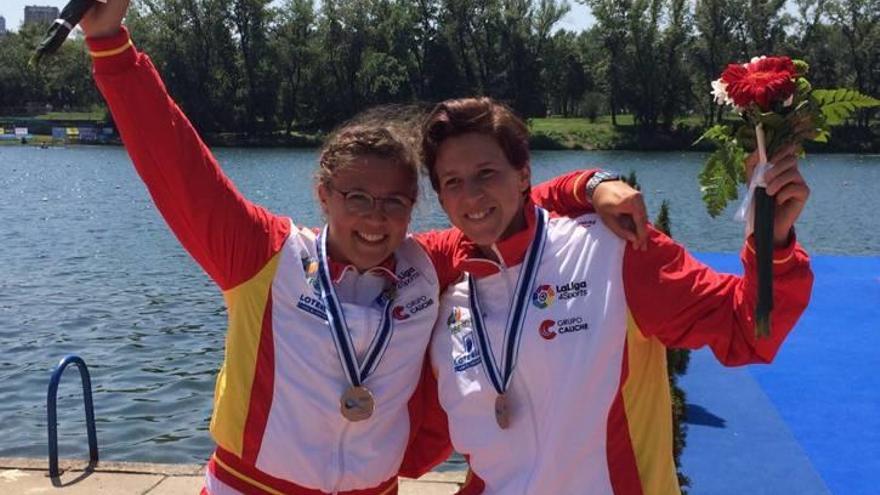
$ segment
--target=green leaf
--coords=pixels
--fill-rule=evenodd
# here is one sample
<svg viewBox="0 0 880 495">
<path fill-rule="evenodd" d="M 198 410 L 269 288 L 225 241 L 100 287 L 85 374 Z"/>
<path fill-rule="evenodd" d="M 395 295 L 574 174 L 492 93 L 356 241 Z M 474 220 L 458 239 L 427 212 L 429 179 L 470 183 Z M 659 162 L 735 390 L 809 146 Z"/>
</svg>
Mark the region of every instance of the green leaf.
<svg viewBox="0 0 880 495">
<path fill-rule="evenodd" d="M 744 169 L 745 151 L 737 141 L 728 136 L 726 140 L 719 142 L 719 148 L 710 154 L 704 167 L 699 176 L 703 200 L 706 205 L 708 213 L 713 217 L 721 213 L 730 201 L 737 199 L 738 195 L 737 187 L 740 182 L 744 180 Z"/>
<path fill-rule="evenodd" d="M 796 81 L 796 94 L 801 95 L 805 95 L 809 94 L 812 89 L 811 83 L 805 78 L 799 77 Z"/>
<path fill-rule="evenodd" d="M 797 75 L 802 77 L 806 75 L 809 71 L 809 63 L 799 59 L 795 59 L 792 61 L 795 67 Z"/>
<path fill-rule="evenodd" d="M 729 126 L 718 124 L 706 130 L 693 144 L 695 145 L 705 140 L 718 144 L 730 140 L 732 131 Z"/>
<path fill-rule="evenodd" d="M 880 100 L 862 94 L 857 91 L 849 89 L 835 89 L 833 90 L 813 90 L 812 95 L 820 108 L 826 124 L 830 126 L 838 125 L 845 121 L 854 112 L 858 109 L 880 106 Z"/>
</svg>

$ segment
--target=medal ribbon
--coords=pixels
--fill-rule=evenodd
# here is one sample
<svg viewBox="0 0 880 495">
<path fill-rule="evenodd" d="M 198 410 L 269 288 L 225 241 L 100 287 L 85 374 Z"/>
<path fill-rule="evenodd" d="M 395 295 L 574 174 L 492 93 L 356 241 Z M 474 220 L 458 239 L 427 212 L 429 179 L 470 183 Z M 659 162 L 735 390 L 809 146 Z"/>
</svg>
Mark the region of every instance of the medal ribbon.
<svg viewBox="0 0 880 495">
<path fill-rule="evenodd" d="M 393 320 L 391 316 L 391 306 L 394 298 L 386 298 L 379 326 L 366 353 L 364 363 L 358 363 L 354 346 L 345 319 L 344 311 L 333 286 L 329 263 L 326 256 L 326 245 L 328 234 L 328 226 L 325 226 L 321 234 L 316 241 L 319 267 L 318 272 L 318 283 L 320 290 L 320 295 L 325 308 L 328 322 L 342 367 L 346 374 L 352 386 L 360 386 L 373 372 L 378 365 L 388 346 L 393 330 Z"/>
<path fill-rule="evenodd" d="M 467 274 L 470 311 L 479 346 L 483 357 L 483 367 L 499 395 L 504 394 L 510 382 L 518 357 L 523 325 L 530 301 L 530 294 L 533 292 L 541 257 L 544 249 L 546 237 L 546 224 L 549 216 L 546 210 L 536 207 L 536 229 L 518 277 L 516 289 L 511 302 L 511 309 L 508 316 L 503 348 L 504 352 L 502 364 L 503 372 L 499 370 L 484 323 L 475 281 L 472 275 Z"/>
</svg>

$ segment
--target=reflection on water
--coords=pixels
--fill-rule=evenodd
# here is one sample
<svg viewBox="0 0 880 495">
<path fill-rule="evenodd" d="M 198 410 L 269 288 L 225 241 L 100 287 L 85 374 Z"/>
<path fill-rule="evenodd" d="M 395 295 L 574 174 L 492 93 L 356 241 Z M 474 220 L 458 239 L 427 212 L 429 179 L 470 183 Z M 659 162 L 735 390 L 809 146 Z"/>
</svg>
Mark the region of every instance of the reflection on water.
<svg viewBox="0 0 880 495">
<path fill-rule="evenodd" d="M 121 147 L 34 148 L 0 147 L 0 372 L 0 423 L 4 440 L 0 446 L 0 456 L 46 456 L 45 392 L 51 368 L 67 353 L 81 354 L 92 370 L 101 454 L 104 459 L 161 462 L 204 462 L 212 446 L 207 430 L 215 375 L 221 361 L 224 343 L 225 315 L 221 294 L 186 254 L 160 220 Z M 714 221 L 704 213 L 696 180 L 701 154 L 548 152 L 535 154 L 532 168 L 537 181 L 591 163 L 626 172 L 636 170 L 651 211 L 656 212 L 662 199 L 670 200 L 674 235 L 693 250 L 734 252 L 739 247 L 742 227 L 730 221 L 730 212 Z M 799 238 L 814 253 L 879 255 L 880 209 L 880 156 L 812 156 L 802 166 L 814 192 L 798 231 Z M 314 151 L 225 149 L 217 152 L 221 162 L 244 195 L 307 226 L 320 223 L 310 181 L 315 155 Z M 79 380 L 74 371 L 63 379 L 59 392 L 59 440 L 61 456 L 85 456 L 87 451 Z M 445 226 L 444 216 L 431 195 L 426 193 L 417 208 L 414 226 L 419 229 Z"/>
</svg>

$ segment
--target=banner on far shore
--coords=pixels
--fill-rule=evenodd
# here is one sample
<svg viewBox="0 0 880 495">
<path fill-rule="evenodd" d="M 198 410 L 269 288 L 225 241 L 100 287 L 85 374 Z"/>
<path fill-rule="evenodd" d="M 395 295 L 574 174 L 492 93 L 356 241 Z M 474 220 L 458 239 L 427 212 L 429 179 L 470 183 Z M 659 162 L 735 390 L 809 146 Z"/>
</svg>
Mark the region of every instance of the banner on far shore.
<svg viewBox="0 0 880 495">
<path fill-rule="evenodd" d="M 79 134 L 79 138 L 81 142 L 97 142 L 97 129 L 93 127 L 78 127 Z"/>
<path fill-rule="evenodd" d="M 15 135 L 18 137 L 25 137 L 29 135 L 29 131 L 27 127 L 15 127 Z"/>
</svg>

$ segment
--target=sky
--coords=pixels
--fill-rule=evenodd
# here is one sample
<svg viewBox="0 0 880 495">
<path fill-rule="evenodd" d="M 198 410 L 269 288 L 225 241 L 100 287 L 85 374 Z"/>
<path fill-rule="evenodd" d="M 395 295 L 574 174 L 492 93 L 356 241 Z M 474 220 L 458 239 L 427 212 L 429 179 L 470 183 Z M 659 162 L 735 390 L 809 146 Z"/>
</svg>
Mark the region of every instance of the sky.
<svg viewBox="0 0 880 495">
<path fill-rule="evenodd" d="M 0 3 L 0 15 L 6 18 L 6 29 L 17 31 L 24 15 L 24 6 L 29 5 L 54 6 L 61 8 L 68 0 L 3 0 Z M 580 31 L 591 25 L 593 21 L 589 8 L 583 5 L 570 1 L 571 6 L 571 10 L 567 16 L 561 20 L 557 27 L 574 31 Z"/>
</svg>

